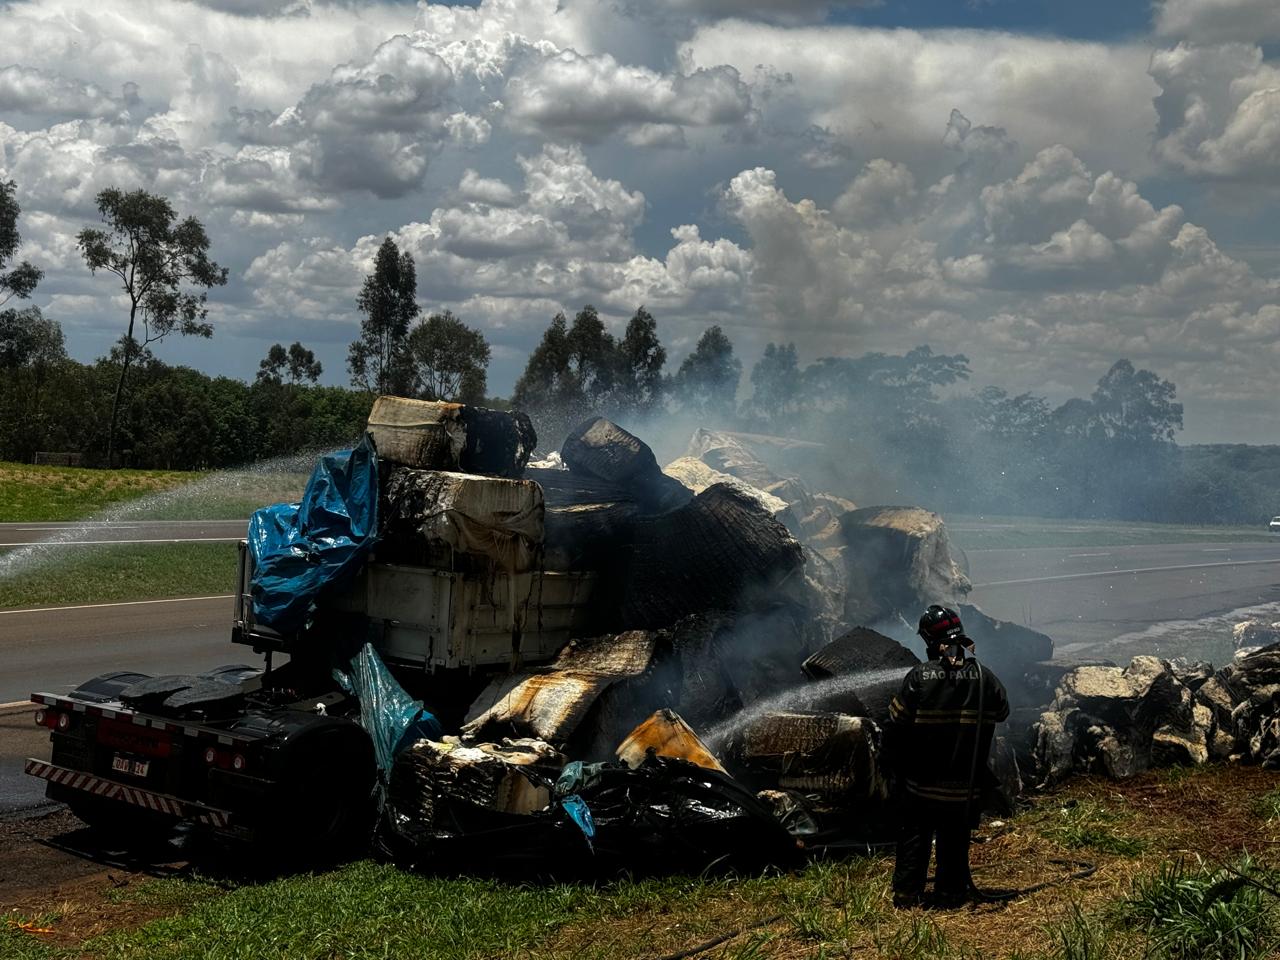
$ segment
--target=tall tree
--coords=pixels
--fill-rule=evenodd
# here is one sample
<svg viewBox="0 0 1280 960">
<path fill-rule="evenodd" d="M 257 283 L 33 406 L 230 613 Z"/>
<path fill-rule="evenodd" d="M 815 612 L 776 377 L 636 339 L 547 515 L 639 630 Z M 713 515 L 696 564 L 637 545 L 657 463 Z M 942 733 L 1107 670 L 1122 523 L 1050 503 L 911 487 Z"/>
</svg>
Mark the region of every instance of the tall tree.
<svg viewBox="0 0 1280 960">
<path fill-rule="evenodd" d="M 9 309 L 0 312 L 0 459 L 27 460 L 39 449 L 48 432 L 50 418 L 46 406 L 56 372 L 67 360 L 61 328 L 57 322 L 43 316 L 39 308 L 33 306 L 20 311 Z"/>
<path fill-rule="evenodd" d="M 282 382 L 283 374 L 289 359 L 288 353 L 282 344 L 276 343 L 271 346 L 266 355 L 260 362 L 256 380 L 261 383 L 279 386 Z"/>
<path fill-rule="evenodd" d="M 356 305 L 362 314 L 360 337 L 349 346 L 348 365 L 352 385 L 378 394 L 401 394 L 409 392 L 411 375 L 407 346 L 410 323 L 418 314 L 415 261 L 409 251 L 401 252 L 392 238 L 387 236 L 376 255 L 373 273 L 366 276 Z"/>
<path fill-rule="evenodd" d="M 1121 359 L 1101 378 L 1091 398 L 1094 416 L 1101 431 L 1107 438 L 1137 442 L 1173 442 L 1175 433 L 1183 427 L 1183 405 L 1175 401 L 1176 385 L 1147 370 L 1136 370 L 1129 360 Z"/>
<path fill-rule="evenodd" d="M 652 414 L 660 407 L 663 397 L 663 370 L 667 354 L 657 334 L 656 321 L 642 305 L 630 319 L 620 345 L 619 404 L 624 410 L 642 415 Z"/>
<path fill-rule="evenodd" d="M 291 385 L 295 385 L 304 380 L 315 384 L 323 372 L 322 364 L 316 360 L 313 351 L 304 347 L 300 342 L 296 341 L 288 347 L 287 360 L 287 369 Z"/>
<path fill-rule="evenodd" d="M 676 374 L 674 388 L 680 402 L 687 412 L 699 417 L 713 417 L 726 418 L 731 416 L 736 406 L 736 393 L 741 374 L 741 363 L 734 355 L 733 344 L 718 325 L 709 328 L 699 340 L 694 350 L 682 363 Z"/>
<path fill-rule="evenodd" d="M 107 464 L 112 465 L 120 403 L 130 366 L 154 343 L 173 333 L 211 338 L 213 326 L 207 322 L 207 290 L 226 283 L 229 271 L 208 258 L 210 242 L 202 223 L 192 216 L 180 221 L 168 199 L 139 189 L 127 193 L 113 187 L 100 192 L 95 199 L 106 229 L 84 228 L 77 236 L 78 245 L 92 274 L 102 269 L 118 277 L 129 302 L 129 323 L 120 344 L 120 358 L 107 441 Z M 134 335 L 140 323 L 142 338 Z"/>
<path fill-rule="evenodd" d="M 17 224 L 20 208 L 15 195 L 17 186 L 11 181 L 0 181 L 0 306 L 13 297 L 27 298 L 42 278 L 42 271 L 26 261 L 11 265 L 11 259 L 17 250 L 20 240 Z"/>
<path fill-rule="evenodd" d="M 770 342 L 752 370 L 750 377 L 754 392 L 747 406 L 757 419 L 767 424 L 773 424 L 778 418 L 794 412 L 799 401 L 801 388 L 801 377 L 796 349 L 794 343 L 779 345 Z"/>
<path fill-rule="evenodd" d="M 483 400 L 487 385 L 486 371 L 491 357 L 490 346 L 481 332 L 468 326 L 447 310 L 440 314 L 434 314 L 418 324 L 409 335 L 407 349 L 414 380 L 414 392 L 425 399 L 475 403 Z"/>
</svg>

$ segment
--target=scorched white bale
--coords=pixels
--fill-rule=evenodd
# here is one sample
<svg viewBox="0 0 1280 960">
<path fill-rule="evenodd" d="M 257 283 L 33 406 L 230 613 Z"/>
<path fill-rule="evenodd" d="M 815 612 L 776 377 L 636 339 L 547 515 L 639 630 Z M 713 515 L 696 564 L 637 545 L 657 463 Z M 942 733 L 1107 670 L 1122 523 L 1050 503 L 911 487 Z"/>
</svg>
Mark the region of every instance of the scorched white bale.
<svg viewBox="0 0 1280 960">
<path fill-rule="evenodd" d="M 452 471 L 516 478 L 521 475 L 537 442 L 536 434 L 528 417 L 523 413 L 490 410 L 461 404 L 380 395 L 372 406 L 367 425 L 381 459 L 413 468 Z"/>
<path fill-rule="evenodd" d="M 956 603 L 969 592 L 972 586 L 956 560 L 941 516 L 921 508 L 884 506 L 859 509 L 845 515 L 841 520 L 842 533 L 847 547 L 843 554 L 846 563 L 847 585 L 845 612 L 847 621 L 854 624 L 871 624 L 899 613 L 913 621 L 929 603 Z"/>
</svg>

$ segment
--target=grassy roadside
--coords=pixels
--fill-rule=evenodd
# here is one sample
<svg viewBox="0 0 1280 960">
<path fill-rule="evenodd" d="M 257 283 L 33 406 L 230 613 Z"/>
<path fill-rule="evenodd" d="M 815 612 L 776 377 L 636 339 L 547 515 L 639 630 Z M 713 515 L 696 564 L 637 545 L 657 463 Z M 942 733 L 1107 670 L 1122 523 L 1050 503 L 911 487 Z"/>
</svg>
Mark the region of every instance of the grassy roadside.
<svg viewBox="0 0 1280 960">
<path fill-rule="evenodd" d="M 1010 548 L 1119 546 L 1157 544 L 1211 542 L 1280 542 L 1280 535 L 1271 534 L 1263 527 L 1211 526 L 991 516 L 949 515 L 944 517 L 951 540 L 964 550 Z"/>
<path fill-rule="evenodd" d="M 422 876 L 366 861 L 328 872 L 242 886 L 192 877 L 113 884 L 103 880 L 89 900 L 27 901 L 10 917 L 50 933 L 0 928 L 0 955 L 45 960 L 85 957 L 106 960 L 397 958 L 659 958 L 734 932 L 725 942 L 697 955 L 709 958 L 887 957 L 918 960 L 1120 960 L 1140 956 L 1158 960 L 1248 960 L 1273 955 L 1280 929 L 1278 902 L 1219 868 L 1225 862 L 1273 886 L 1280 861 L 1246 859 L 1245 850 L 1268 858 L 1280 838 L 1278 775 L 1253 768 L 1218 767 L 1153 773 L 1120 783 L 1078 780 L 1006 823 L 988 824 L 973 852 L 976 881 L 986 889 L 1027 887 L 1051 879 L 1057 884 L 1002 905 L 989 904 L 955 912 L 894 911 L 889 902 L 890 860 L 863 858 L 817 863 L 798 873 L 734 879 L 671 878 L 617 881 L 597 886 L 535 885 Z M 1088 877 L 1066 880 L 1081 860 L 1097 867 Z"/>
<path fill-rule="evenodd" d="M 70 521 L 104 514 L 114 518 L 147 519 L 240 519 L 264 504 L 297 499 L 306 483 L 310 467 L 292 463 L 279 469 L 253 469 L 200 473 L 165 471 L 107 470 L 37 466 L 0 462 L 0 522 Z"/>
<path fill-rule="evenodd" d="M 234 589 L 236 565 L 236 545 L 232 542 L 202 543 L 149 544 L 91 547 L 55 547 L 28 554 L 26 563 L 10 576 L 0 577 L 0 609 L 69 604 L 92 603 L 230 594 Z M 6 553 L 0 553 L 0 564 Z"/>
</svg>

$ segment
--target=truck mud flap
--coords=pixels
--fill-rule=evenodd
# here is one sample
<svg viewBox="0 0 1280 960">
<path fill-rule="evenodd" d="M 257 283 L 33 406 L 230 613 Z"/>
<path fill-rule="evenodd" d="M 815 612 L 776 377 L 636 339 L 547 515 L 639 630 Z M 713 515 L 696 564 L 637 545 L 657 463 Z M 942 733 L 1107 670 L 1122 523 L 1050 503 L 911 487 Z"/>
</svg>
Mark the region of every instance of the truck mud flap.
<svg viewBox="0 0 1280 960">
<path fill-rule="evenodd" d="M 68 789 L 79 790 L 91 795 L 132 805 L 161 814 L 192 821 L 217 829 L 225 829 L 229 826 L 232 814 L 226 811 L 133 786 L 123 784 L 79 771 L 28 758 L 25 762 L 24 772 Z"/>
</svg>

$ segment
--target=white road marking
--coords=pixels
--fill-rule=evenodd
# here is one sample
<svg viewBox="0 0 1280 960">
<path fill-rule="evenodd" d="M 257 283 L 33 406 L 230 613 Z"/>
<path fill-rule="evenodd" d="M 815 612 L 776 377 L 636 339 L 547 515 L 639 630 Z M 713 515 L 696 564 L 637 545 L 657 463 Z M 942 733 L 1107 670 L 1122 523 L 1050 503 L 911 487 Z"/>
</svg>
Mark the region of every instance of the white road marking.
<svg viewBox="0 0 1280 960">
<path fill-rule="evenodd" d="M 1201 552 L 1229 552 L 1231 548 L 1204 548 Z"/>
<path fill-rule="evenodd" d="M 1073 554 L 1067 555 L 1067 558 L 1082 558 L 1105 557 L 1112 556 L 1112 553 L 1107 552 L 1105 553 L 1089 553 Z"/>
<path fill-rule="evenodd" d="M 236 595 L 218 595 L 216 596 L 191 597 L 138 601 L 133 601 L 36 608 L 31 608 L 11 610 L 0 610 L 0 615 L 24 614 L 54 612 L 71 610 L 105 608 L 135 605 L 159 604 L 204 601 L 213 600 L 231 599 Z"/>
<path fill-rule="evenodd" d="M 16 526 L 0 525 L 0 529 L 11 529 L 22 531 L 55 530 L 73 529 L 77 527 L 89 529 L 109 526 L 110 529 L 137 529 L 138 524 L 119 525 L 115 524 L 69 524 L 58 524 L 27 526 Z"/>
<path fill-rule="evenodd" d="M 83 540 L 15 542 L 10 543 L 0 542 L 0 549 L 8 547 L 43 547 L 89 545 L 177 543 L 202 542 L 233 542 L 245 538 L 236 536 L 232 537 L 172 538 L 142 539 Z"/>
<path fill-rule="evenodd" d="M 973 589 L 1044 582 L 1118 576 L 1126 575 L 1232 566 L 1271 564 L 1280 564 L 1280 558 L 1275 559 L 1240 561 L 1224 561 L 1218 562 L 1129 569 L 1100 571 L 990 582 L 973 585 Z"/>
</svg>

